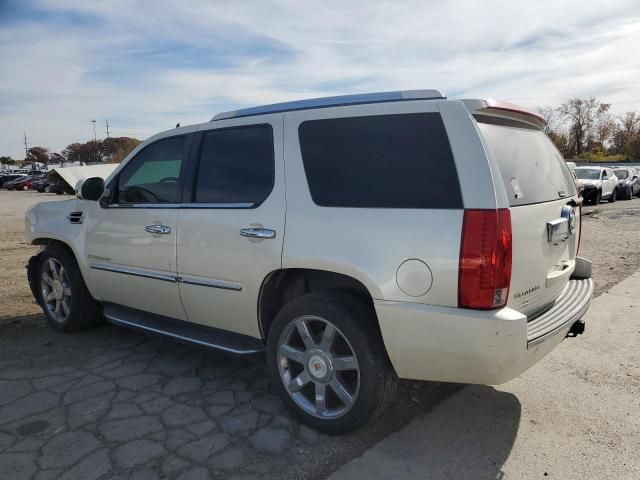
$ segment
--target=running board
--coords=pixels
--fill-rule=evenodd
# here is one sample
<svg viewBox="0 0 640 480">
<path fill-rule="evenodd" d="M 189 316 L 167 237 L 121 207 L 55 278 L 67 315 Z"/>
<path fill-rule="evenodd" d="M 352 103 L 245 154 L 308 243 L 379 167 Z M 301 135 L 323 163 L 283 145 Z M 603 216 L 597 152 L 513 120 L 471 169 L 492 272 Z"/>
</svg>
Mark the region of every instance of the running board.
<svg viewBox="0 0 640 480">
<path fill-rule="evenodd" d="M 264 344 L 260 339 L 241 334 L 167 317 L 113 304 L 104 304 L 104 315 L 107 320 L 114 324 L 172 338 L 180 341 L 199 345 L 229 353 L 241 355 L 246 355 L 259 353 L 265 350 Z"/>
</svg>

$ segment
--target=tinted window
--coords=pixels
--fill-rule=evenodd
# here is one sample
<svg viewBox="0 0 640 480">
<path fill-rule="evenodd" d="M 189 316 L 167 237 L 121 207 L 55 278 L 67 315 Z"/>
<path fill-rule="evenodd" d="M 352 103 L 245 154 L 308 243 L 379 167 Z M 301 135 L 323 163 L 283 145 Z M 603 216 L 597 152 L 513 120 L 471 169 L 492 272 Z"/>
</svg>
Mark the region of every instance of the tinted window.
<svg viewBox="0 0 640 480">
<path fill-rule="evenodd" d="M 462 208 L 462 202 L 458 178 L 443 122 L 438 113 L 416 113 L 306 121 L 299 126 L 299 133 L 303 162 L 312 198 L 315 203 L 322 206 L 374 208 Z"/>
<path fill-rule="evenodd" d="M 150 145 L 137 154 L 123 169 L 118 178 L 118 186 L 117 203 L 125 204 L 156 203 L 175 203 L 177 198 L 179 177 L 184 153 L 185 136 L 180 136 L 158 141 Z"/>
<path fill-rule="evenodd" d="M 195 202 L 200 203 L 233 204 L 248 204 L 255 206 L 266 199 L 273 187 L 274 169 L 273 136 L 270 125 L 257 125 L 255 126 L 215 130 L 205 134 L 201 152 L 195 194 Z"/>
<path fill-rule="evenodd" d="M 562 156 L 543 131 L 523 123 L 486 116 L 476 116 L 479 128 L 493 157 L 497 162 L 512 206 L 540 203 L 570 197 L 576 194 L 574 179 Z"/>
</svg>

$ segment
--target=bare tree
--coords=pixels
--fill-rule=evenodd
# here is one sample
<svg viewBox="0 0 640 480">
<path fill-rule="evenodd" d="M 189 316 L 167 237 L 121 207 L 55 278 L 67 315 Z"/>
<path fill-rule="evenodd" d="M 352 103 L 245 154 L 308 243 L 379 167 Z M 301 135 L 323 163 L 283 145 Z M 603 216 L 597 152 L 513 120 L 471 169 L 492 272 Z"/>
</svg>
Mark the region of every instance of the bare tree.
<svg viewBox="0 0 640 480">
<path fill-rule="evenodd" d="M 615 129 L 615 123 L 612 116 L 609 112 L 610 104 L 601 103 L 596 112 L 594 130 L 594 134 L 593 136 L 597 145 L 595 146 L 600 149 L 600 151 L 605 152 L 607 147 L 606 146 L 612 136 Z"/>
<path fill-rule="evenodd" d="M 574 98 L 569 100 L 560 106 L 558 111 L 562 116 L 569 123 L 568 127 L 570 147 L 578 157 L 582 154 L 592 132 L 595 117 L 600 104 L 594 97 L 587 99 Z"/>
</svg>

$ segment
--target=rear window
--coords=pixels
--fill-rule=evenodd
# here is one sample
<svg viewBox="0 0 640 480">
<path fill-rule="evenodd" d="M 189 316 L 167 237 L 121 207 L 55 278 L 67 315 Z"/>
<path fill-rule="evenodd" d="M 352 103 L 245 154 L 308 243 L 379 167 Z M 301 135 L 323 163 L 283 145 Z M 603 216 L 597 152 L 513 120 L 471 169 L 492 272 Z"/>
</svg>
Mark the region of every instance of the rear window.
<svg viewBox="0 0 640 480">
<path fill-rule="evenodd" d="M 462 199 L 455 165 L 442 120 L 438 113 L 415 113 L 315 120 L 303 122 L 299 128 L 299 138 L 304 166 L 312 199 L 317 205 L 332 207 L 382 208 L 462 209 Z"/>
<path fill-rule="evenodd" d="M 480 130 L 492 155 L 497 162 L 512 206 L 516 206 L 546 202 L 574 196 L 576 192 L 574 179 L 562 156 L 543 131 L 520 122 L 486 116 L 477 115 L 476 119 Z"/>
</svg>

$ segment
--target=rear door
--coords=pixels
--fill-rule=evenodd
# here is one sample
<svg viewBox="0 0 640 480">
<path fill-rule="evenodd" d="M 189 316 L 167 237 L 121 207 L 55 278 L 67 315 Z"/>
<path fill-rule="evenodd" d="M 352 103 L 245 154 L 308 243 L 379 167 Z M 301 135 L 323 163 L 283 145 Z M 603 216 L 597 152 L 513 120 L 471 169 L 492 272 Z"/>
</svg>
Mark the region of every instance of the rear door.
<svg viewBox="0 0 640 480">
<path fill-rule="evenodd" d="M 495 115 L 474 115 L 489 154 L 493 157 L 499 170 L 509 198 L 512 227 L 512 272 L 508 306 L 528 315 L 541 311 L 562 293 L 575 267 L 579 234 L 579 217 L 578 197 L 572 176 L 561 155 L 542 130 L 530 124 Z M 558 225 L 556 233 L 571 225 L 573 230 L 549 237 L 550 226 Z"/>
<path fill-rule="evenodd" d="M 195 150 L 195 169 L 191 189 L 186 192 L 179 213 L 179 234 L 177 244 L 178 272 L 180 293 L 189 321 L 260 338 L 258 323 L 258 300 L 263 279 L 271 272 L 280 269 L 285 219 L 285 196 L 281 115 L 264 115 L 257 118 L 243 118 L 207 123 L 198 134 Z"/>
</svg>

